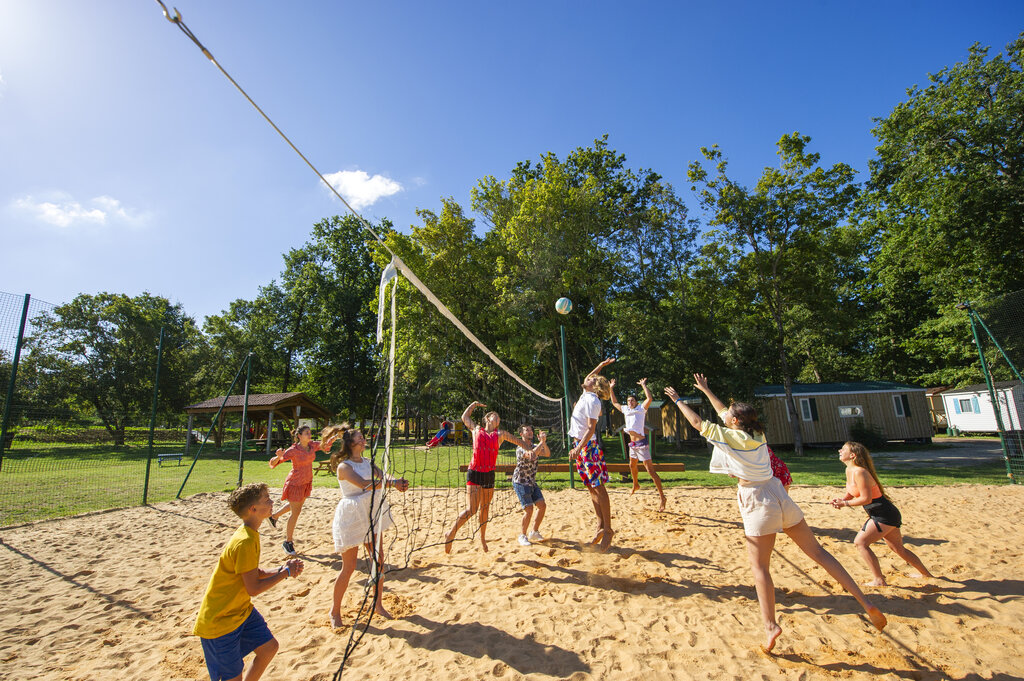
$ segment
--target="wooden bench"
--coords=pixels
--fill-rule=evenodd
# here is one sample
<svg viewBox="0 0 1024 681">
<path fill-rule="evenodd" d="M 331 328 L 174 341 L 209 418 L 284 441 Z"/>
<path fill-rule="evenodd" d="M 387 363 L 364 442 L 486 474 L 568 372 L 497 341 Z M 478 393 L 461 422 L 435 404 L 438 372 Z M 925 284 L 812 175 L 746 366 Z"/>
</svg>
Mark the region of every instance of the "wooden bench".
<svg viewBox="0 0 1024 681">
<path fill-rule="evenodd" d="M 157 453 L 158 462 L 158 466 L 162 466 L 165 460 L 176 459 L 180 466 L 183 457 L 183 453 L 179 452 L 175 453 Z"/>
<path fill-rule="evenodd" d="M 329 466 L 329 460 L 324 460 L 315 462 L 315 466 L 313 470 L 314 475 L 324 471 L 328 474 L 332 473 Z"/>
<path fill-rule="evenodd" d="M 575 470 L 574 466 L 568 463 L 554 464 L 543 464 L 538 464 L 538 472 L 556 472 L 569 473 Z M 686 472 L 685 464 L 681 462 L 669 462 L 652 464 L 656 472 Z M 630 473 L 630 463 L 606 463 L 609 473 Z M 494 469 L 496 473 L 502 473 L 511 474 L 515 468 L 515 464 L 497 464 Z M 464 472 L 468 470 L 468 463 L 460 466 L 460 471 Z M 645 473 L 645 468 L 641 464 L 638 470 Z"/>
</svg>

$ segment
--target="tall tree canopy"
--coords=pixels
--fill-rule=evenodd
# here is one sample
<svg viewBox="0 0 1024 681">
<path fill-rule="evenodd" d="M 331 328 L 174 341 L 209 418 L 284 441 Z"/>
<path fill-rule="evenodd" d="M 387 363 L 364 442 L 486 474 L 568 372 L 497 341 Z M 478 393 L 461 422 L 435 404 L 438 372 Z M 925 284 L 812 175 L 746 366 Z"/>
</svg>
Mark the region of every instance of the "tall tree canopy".
<svg viewBox="0 0 1024 681">
<path fill-rule="evenodd" d="M 910 87 L 907 101 L 897 106 L 887 118 L 878 120 L 873 132 L 879 141 L 861 217 L 871 234 L 872 305 L 877 337 L 871 362 L 878 373 L 896 378 L 931 382 L 956 383 L 978 378 L 976 359 L 963 339 L 968 335 L 966 316 L 954 308 L 957 303 L 1024 288 L 1024 73 L 1022 69 L 1024 33 L 1000 54 L 988 59 L 988 49 L 975 43 L 965 61 L 931 75 L 927 87 Z"/>
<path fill-rule="evenodd" d="M 795 133 L 783 136 L 778 142 L 779 168 L 765 168 L 754 189 L 747 189 L 728 176 L 726 159 L 717 147 L 701 149 L 706 161 L 714 164 L 714 176 L 699 162 L 690 163 L 689 176 L 699 194 L 702 205 L 713 213 L 709 224 L 722 228 L 710 234 L 731 249 L 736 294 L 743 296 L 737 309 L 747 328 L 760 332 L 748 340 L 754 344 L 752 356 L 763 362 L 767 359 L 758 350 L 762 338 L 770 339 L 775 360 L 767 366 L 751 366 L 750 379 L 755 384 L 776 375 L 784 385 L 792 414 L 797 414 L 792 395 L 792 383 L 799 375 L 801 366 L 812 366 L 829 353 L 841 354 L 845 343 L 841 292 L 852 256 L 850 231 L 842 226 L 858 188 L 853 183 L 853 169 L 842 162 L 826 169 L 819 166 L 820 155 L 806 150 L 811 138 Z M 799 419 L 790 419 L 797 451 L 803 451 Z M 737 361 L 750 365 L 748 358 L 736 357 Z M 803 348 L 808 356 L 800 356 L 799 349 Z"/>
</svg>

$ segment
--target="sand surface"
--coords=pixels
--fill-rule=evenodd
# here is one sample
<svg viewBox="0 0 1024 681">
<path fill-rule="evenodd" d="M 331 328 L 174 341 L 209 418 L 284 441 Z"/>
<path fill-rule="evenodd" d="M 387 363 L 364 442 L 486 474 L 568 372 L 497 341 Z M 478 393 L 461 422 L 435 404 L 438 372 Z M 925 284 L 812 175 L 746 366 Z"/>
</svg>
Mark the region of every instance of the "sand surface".
<svg viewBox="0 0 1024 681">
<path fill-rule="evenodd" d="M 880 543 L 875 547 L 891 586 L 867 590 L 891 622 L 883 634 L 871 628 L 855 601 L 782 535 L 772 561 L 783 633 L 773 657 L 760 652 L 761 624 L 732 488 L 681 488 L 669 490 L 668 511 L 658 514 L 652 490 L 630 497 L 627 490 L 612 490 L 612 508 L 617 534 L 610 554 L 596 554 L 580 544 L 593 535 L 593 512 L 587 493 L 570 490 L 548 494 L 549 513 L 542 528 L 549 541 L 528 548 L 517 545 L 519 515 L 506 513 L 488 527 L 489 554 L 477 542 L 459 541 L 450 557 L 437 545 L 411 553 L 409 568 L 388 575 L 386 603 L 397 619 L 375 620 L 351 660 L 344 677 L 434 681 L 454 679 L 815 679 L 840 678 L 925 679 L 1024 679 L 1024 487 L 949 486 L 891 490 L 904 518 L 907 543 L 942 580 L 913 580 L 906 565 Z M 0 620 L 0 679 L 206 679 L 200 644 L 190 633 L 195 613 L 220 550 L 237 525 L 220 495 L 199 495 L 186 500 L 0 530 L 0 587 L 6 596 Z M 307 563 L 306 573 L 253 599 L 282 646 L 264 679 L 329 679 L 338 665 L 350 628 L 330 629 L 327 619 L 332 583 L 341 560 L 333 554 L 329 527 L 337 497 L 333 490 L 316 489 L 300 519 L 295 542 Z M 837 511 L 825 504 L 839 489 L 797 486 L 791 492 L 820 539 L 861 582 L 870 576 L 851 541 L 865 517 L 860 509 Z M 436 539 L 464 497 L 413 490 L 400 510 L 413 520 Z M 282 563 L 282 531 L 263 530 L 263 567 Z M 358 572 L 343 603 L 348 622 L 362 594 Z M 404 562 L 398 546 L 391 556 Z"/>
</svg>

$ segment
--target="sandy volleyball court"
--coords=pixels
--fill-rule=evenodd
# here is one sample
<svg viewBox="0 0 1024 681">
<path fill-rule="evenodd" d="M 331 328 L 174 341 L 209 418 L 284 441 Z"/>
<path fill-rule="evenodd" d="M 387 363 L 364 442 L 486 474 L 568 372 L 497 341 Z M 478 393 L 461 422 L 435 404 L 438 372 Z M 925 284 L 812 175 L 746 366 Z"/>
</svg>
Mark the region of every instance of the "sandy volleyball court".
<svg viewBox="0 0 1024 681">
<path fill-rule="evenodd" d="M 490 553 L 481 553 L 478 543 L 459 541 L 450 557 L 438 545 L 413 554 L 411 568 L 390 576 L 385 604 L 399 617 L 391 621 L 374 620 L 345 677 L 435 681 L 439 679 L 809 679 L 878 677 L 885 679 L 1015 679 L 1024 677 L 1024 556 L 1024 487 L 951 486 L 891 490 L 904 515 L 907 543 L 943 581 L 908 578 L 906 566 L 879 544 L 876 549 L 892 586 L 868 590 L 891 622 L 883 634 L 871 628 L 856 604 L 786 538 L 780 537 L 773 563 L 783 635 L 772 658 L 760 652 L 761 626 L 733 488 L 671 488 L 668 511 L 658 515 L 653 491 L 630 498 L 626 491 L 613 490 L 612 506 L 617 534 L 612 552 L 604 556 L 581 549 L 580 541 L 593 535 L 593 512 L 585 492 L 548 493 L 547 543 L 523 548 L 516 543 L 518 515 L 500 517 L 489 530 Z M 203 679 L 205 674 L 200 644 L 188 632 L 217 555 L 237 524 L 219 495 L 202 495 L 183 501 L 67 519 L 0 531 L 0 587 L 5 595 L 0 638 L 0 679 Z M 337 667 L 349 629 L 333 630 L 326 624 L 332 581 L 341 561 L 332 554 L 329 527 L 336 499 L 331 490 L 316 490 L 300 521 L 295 543 L 307 562 L 306 573 L 254 599 L 282 646 L 265 679 L 328 679 Z M 791 491 L 821 540 L 861 582 L 870 575 L 850 542 L 865 516 L 860 509 L 837 511 L 824 504 L 838 489 L 797 486 Z M 263 566 L 280 564 L 282 532 L 267 527 L 263 534 Z M 362 590 L 351 587 L 345 601 L 348 621 Z M 442 503 L 418 505 L 451 516 Z"/>
</svg>

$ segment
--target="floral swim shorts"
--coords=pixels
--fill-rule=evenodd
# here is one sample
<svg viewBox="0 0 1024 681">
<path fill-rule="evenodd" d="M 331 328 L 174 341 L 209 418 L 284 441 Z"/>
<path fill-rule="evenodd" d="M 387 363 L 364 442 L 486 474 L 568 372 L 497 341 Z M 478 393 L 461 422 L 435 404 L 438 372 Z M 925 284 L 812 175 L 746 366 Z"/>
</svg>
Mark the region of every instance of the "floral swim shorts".
<svg viewBox="0 0 1024 681">
<path fill-rule="evenodd" d="M 597 487 L 604 483 L 608 482 L 609 478 L 603 452 L 600 447 L 598 441 L 594 439 L 589 441 L 583 451 L 581 451 L 575 462 L 576 469 L 585 485 L 589 487 Z M 574 447 L 579 445 L 579 440 L 574 440 Z"/>
</svg>

